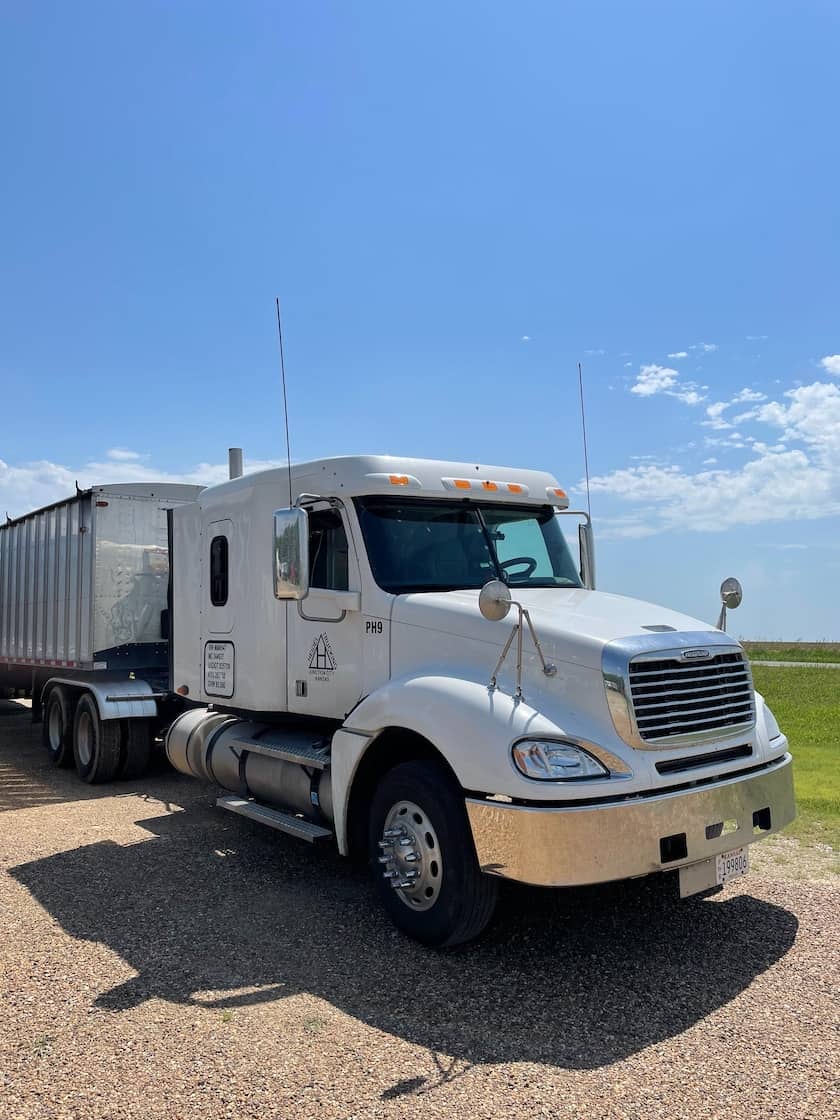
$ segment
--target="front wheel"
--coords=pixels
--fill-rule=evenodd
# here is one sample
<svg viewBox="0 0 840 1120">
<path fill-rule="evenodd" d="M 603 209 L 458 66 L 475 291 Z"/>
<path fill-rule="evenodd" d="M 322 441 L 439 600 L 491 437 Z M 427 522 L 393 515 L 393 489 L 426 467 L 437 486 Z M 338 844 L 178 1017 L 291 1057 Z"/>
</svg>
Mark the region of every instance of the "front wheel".
<svg viewBox="0 0 840 1120">
<path fill-rule="evenodd" d="M 384 776 L 372 800 L 369 835 L 370 861 L 382 902 L 397 926 L 413 938 L 429 946 L 443 948 L 472 940 L 484 930 L 492 916 L 497 896 L 497 882 L 480 872 L 462 795 L 443 767 L 429 761 L 414 761 L 399 765 Z"/>
</svg>

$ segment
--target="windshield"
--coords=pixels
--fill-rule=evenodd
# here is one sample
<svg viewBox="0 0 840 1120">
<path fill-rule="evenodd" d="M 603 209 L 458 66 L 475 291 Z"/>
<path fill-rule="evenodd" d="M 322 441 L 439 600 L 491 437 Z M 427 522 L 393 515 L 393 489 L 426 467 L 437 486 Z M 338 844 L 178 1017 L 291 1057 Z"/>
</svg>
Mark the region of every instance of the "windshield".
<svg viewBox="0 0 840 1120">
<path fill-rule="evenodd" d="M 489 579 L 500 578 L 512 588 L 582 587 L 580 578 L 552 506 L 530 507 L 462 501 L 407 500 L 388 496 L 357 498 L 355 502 L 374 577 L 380 588 L 395 594 L 414 592 L 481 588 Z"/>
</svg>

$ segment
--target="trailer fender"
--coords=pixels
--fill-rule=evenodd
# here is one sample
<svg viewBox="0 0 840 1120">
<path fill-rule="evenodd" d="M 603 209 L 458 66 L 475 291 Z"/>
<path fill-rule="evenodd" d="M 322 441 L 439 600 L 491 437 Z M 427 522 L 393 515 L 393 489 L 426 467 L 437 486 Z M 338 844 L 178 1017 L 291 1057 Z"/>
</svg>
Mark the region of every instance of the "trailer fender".
<svg viewBox="0 0 840 1120">
<path fill-rule="evenodd" d="M 149 683 L 143 680 L 119 678 L 113 679 L 102 678 L 92 679 L 61 677 L 51 677 L 44 685 L 41 691 L 42 703 L 49 688 L 59 684 L 90 693 L 94 697 L 101 720 L 105 721 L 121 719 L 142 719 L 153 718 L 158 715 L 157 701 L 163 694 L 154 692 Z"/>
</svg>

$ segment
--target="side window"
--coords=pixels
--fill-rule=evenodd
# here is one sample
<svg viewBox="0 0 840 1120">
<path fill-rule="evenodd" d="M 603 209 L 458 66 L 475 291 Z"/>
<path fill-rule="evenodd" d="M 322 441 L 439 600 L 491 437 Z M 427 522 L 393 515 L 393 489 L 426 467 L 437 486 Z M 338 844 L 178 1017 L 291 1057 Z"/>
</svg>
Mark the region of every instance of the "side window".
<svg viewBox="0 0 840 1120">
<path fill-rule="evenodd" d="M 228 599 L 229 571 L 229 560 L 228 539 L 221 534 L 212 538 L 210 545 L 210 598 L 212 606 L 224 606 Z"/>
<path fill-rule="evenodd" d="M 337 590 L 348 590 L 349 550 L 347 538 L 340 514 L 335 510 L 309 512 L 309 522 L 310 585 L 314 588 Z"/>
</svg>

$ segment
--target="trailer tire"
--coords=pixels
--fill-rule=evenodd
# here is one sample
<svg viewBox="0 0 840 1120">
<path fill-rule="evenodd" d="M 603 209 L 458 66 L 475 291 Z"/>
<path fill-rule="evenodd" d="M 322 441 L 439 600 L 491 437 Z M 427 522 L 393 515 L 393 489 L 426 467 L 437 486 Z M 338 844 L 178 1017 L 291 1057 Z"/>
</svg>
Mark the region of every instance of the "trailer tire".
<svg viewBox="0 0 840 1120">
<path fill-rule="evenodd" d="M 101 721 L 95 699 L 87 692 L 78 701 L 73 724 L 73 751 L 77 773 L 82 780 L 91 784 L 111 781 L 117 775 L 121 760 L 121 745 L 120 720 Z"/>
<path fill-rule="evenodd" d="M 426 945 L 438 948 L 450 947 L 476 938 L 490 922 L 497 900 L 498 882 L 480 871 L 461 792 L 445 769 L 435 761 L 419 760 L 401 764 L 386 773 L 373 795 L 369 824 L 369 860 L 380 897 L 393 922 L 406 934 Z M 402 876 L 413 879 L 411 887 L 393 887 L 390 883 L 403 881 Z"/>
<path fill-rule="evenodd" d="M 42 722 L 42 741 L 52 766 L 66 768 L 73 765 L 73 708 L 70 692 L 61 686 L 57 685 L 49 691 L 44 707 L 44 716 Z"/>
<path fill-rule="evenodd" d="M 118 777 L 125 780 L 131 780 L 141 777 L 147 770 L 151 753 L 151 726 L 148 720 L 131 719 L 121 721 L 121 759 Z"/>
</svg>

